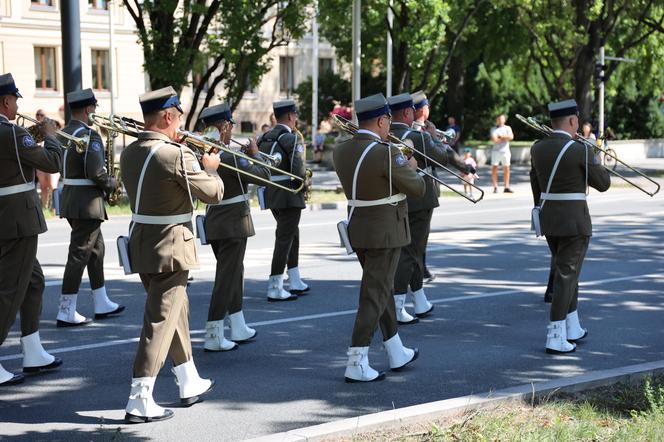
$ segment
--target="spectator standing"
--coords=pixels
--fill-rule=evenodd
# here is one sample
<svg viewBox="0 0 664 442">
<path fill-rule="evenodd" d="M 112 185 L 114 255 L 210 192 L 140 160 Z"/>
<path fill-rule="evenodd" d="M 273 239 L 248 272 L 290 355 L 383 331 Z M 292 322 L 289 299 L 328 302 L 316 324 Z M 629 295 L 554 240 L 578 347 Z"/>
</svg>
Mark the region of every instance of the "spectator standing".
<svg viewBox="0 0 664 442">
<path fill-rule="evenodd" d="M 461 127 L 458 125 L 454 116 L 448 116 L 448 124 L 446 130 L 450 129 L 454 130 L 455 134 L 454 140 L 451 141 L 450 145 L 458 154 L 460 147 L 459 142 L 461 134 Z"/>
<path fill-rule="evenodd" d="M 322 162 L 326 137 L 326 133 L 322 130 L 324 129 L 321 123 L 318 128 L 316 136 L 313 142 L 313 163 L 318 164 Z"/>
<path fill-rule="evenodd" d="M 594 133 L 593 134 L 593 129 L 592 124 L 588 121 L 584 122 L 584 123 L 582 127 L 583 137 L 589 139 L 596 141 L 596 137 Z"/>
<path fill-rule="evenodd" d="M 510 126 L 506 125 L 506 117 L 503 113 L 496 117 L 496 125 L 491 130 L 491 140 L 493 144 L 491 156 L 493 192 L 497 194 L 498 180 L 498 166 L 502 164 L 504 177 L 504 193 L 513 193 L 509 186 L 510 184 L 510 161 L 511 159 L 510 144 L 514 137 L 513 132 Z"/>
<path fill-rule="evenodd" d="M 463 174 L 465 179 L 468 183 L 464 183 L 464 190 L 465 194 L 471 197 L 473 196 L 472 187 L 470 184 L 474 184 L 474 180 L 478 177 L 476 173 L 469 173 L 471 172 Z M 471 166 L 472 170 L 477 170 L 477 165 L 476 161 L 472 155 L 472 150 L 469 148 L 464 148 L 464 164 Z"/>
</svg>

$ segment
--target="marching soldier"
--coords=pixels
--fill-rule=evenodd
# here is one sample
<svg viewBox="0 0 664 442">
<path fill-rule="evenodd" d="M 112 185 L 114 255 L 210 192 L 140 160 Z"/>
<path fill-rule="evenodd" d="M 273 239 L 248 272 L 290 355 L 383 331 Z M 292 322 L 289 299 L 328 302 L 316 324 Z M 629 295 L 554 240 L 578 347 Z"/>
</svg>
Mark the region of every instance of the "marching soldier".
<svg viewBox="0 0 664 442">
<path fill-rule="evenodd" d="M 212 248 L 217 260 L 217 267 L 209 310 L 204 347 L 205 351 L 226 351 L 236 349 L 238 342 L 245 342 L 255 337 L 257 332 L 246 325 L 242 309 L 244 282 L 243 274 L 244 270 L 243 262 L 247 244 L 247 238 L 255 235 L 249 202 L 249 184 L 260 184 L 260 181 L 225 167 L 221 166 L 217 170 L 224 183 L 224 193 L 222 201 L 214 205 L 208 205 L 205 217 L 205 238 Z M 234 123 L 229 106 L 225 103 L 203 109 L 200 118 L 207 128 L 220 134 L 220 138 L 227 146 L 230 142 L 231 131 Z M 255 176 L 269 179 L 270 175 L 268 168 L 227 153 L 221 153 L 221 162 L 250 173 Z M 255 140 L 251 139 L 245 153 L 258 161 L 262 161 Z M 227 315 L 230 323 L 230 341 L 224 337 L 224 319 Z"/>
<path fill-rule="evenodd" d="M 62 364 L 61 360 L 47 353 L 42 346 L 39 333 L 39 322 L 42 305 L 42 296 L 45 285 L 43 273 L 36 257 L 39 234 L 46 232 L 47 228 L 42 212 L 39 198 L 34 185 L 36 168 L 51 173 L 57 173 L 62 163 L 62 148 L 54 136 L 55 128 L 51 122 L 41 123 L 39 128 L 45 139 L 44 147 L 39 146 L 25 129 L 9 122 L 16 118 L 18 107 L 17 101 L 21 96 L 10 73 L 0 75 L 0 345 L 4 343 L 19 311 L 21 323 L 21 342 L 23 357 L 23 373 L 32 373 L 55 368 Z M 24 375 L 9 372 L 0 365 L 0 386 L 14 385 L 24 381 Z"/>
<path fill-rule="evenodd" d="M 193 152 L 188 148 L 176 143 L 182 114 L 178 96 L 171 86 L 139 96 L 145 125 L 137 140 L 126 148 L 121 154 L 121 169 L 132 212 L 127 251 L 132 272 L 139 273 L 147 294 L 143 327 L 134 364 L 131 389 L 125 418 L 130 424 L 162 420 L 172 417 L 173 413 L 157 405 L 152 396 L 155 381 L 167 355 L 171 358 L 182 405 L 189 406 L 199 401 L 200 396 L 212 389 L 214 382 L 200 377 L 193 361 L 188 320 L 189 309 L 186 288 L 189 270 L 199 265 L 191 222 L 194 196 L 209 204 L 219 203 L 223 195 L 223 184 L 216 172 L 220 158 L 215 154 L 202 156 L 203 171 Z"/>
<path fill-rule="evenodd" d="M 68 327 L 86 325 L 92 321 L 76 312 L 77 299 L 83 272 L 87 268 L 94 304 L 95 319 L 102 319 L 122 312 L 126 308 L 111 301 L 106 293 L 103 267 L 105 250 L 104 239 L 101 230 L 101 223 L 107 219 L 103 194 L 113 192 L 118 184 L 114 178 L 109 176 L 105 168 L 104 149 L 101 137 L 91 126 L 89 114 L 94 112 L 97 106 L 97 101 L 91 88 L 66 94 L 71 113 L 71 119 L 63 131 L 75 137 L 88 139 L 86 151 L 81 154 L 74 149 L 68 149 L 64 155 L 62 177 L 63 187 L 59 201 L 59 217 L 66 218 L 72 229 L 68 257 L 64 273 L 57 320 L 57 327 Z"/>
<path fill-rule="evenodd" d="M 436 185 L 429 175 L 433 174 L 432 165 L 426 157 L 416 153 L 414 156 L 418 163 L 418 167 L 424 172 L 419 172 L 426 183 L 426 192 L 422 198 L 408 197 L 408 215 L 411 238 L 410 244 L 402 248 L 394 284 L 395 291 L 394 296 L 397 318 L 400 324 L 417 323 L 419 318 L 427 316 L 433 310 L 433 306 L 428 300 L 423 288 L 424 272 L 424 265 L 423 261 L 434 207 L 439 207 Z M 444 165 L 450 164 L 466 173 L 467 167 L 449 146 L 434 141 L 430 132 L 411 129 L 414 119 L 414 100 L 410 94 L 404 93 L 388 99 L 393 118 L 390 130 L 397 137 L 404 141 L 408 140 L 416 150 Z M 411 316 L 404 308 L 409 287 L 413 294 L 416 317 Z"/>
<path fill-rule="evenodd" d="M 270 186 L 264 188 L 264 206 L 270 209 L 277 223 L 272 261 L 267 294 L 268 301 L 288 301 L 297 299 L 297 295 L 304 295 L 310 288 L 301 279 L 298 263 L 299 255 L 299 225 L 302 209 L 306 208 L 304 191 L 296 194 Z M 294 100 L 273 102 L 273 109 L 277 124 L 259 138 L 258 145 L 261 152 L 273 155 L 280 155 L 282 159 L 278 166 L 281 169 L 306 179 L 306 173 L 303 155 L 304 146 L 298 142 L 298 137 L 294 131 L 297 120 L 297 110 Z M 293 181 L 288 176 L 280 174 L 272 174 L 271 181 L 287 185 Z M 289 290 L 283 289 L 283 271 L 287 267 Z M 263 191 L 259 188 L 259 194 Z"/>
<path fill-rule="evenodd" d="M 530 179 L 535 205 L 540 207 L 539 219 L 542 233 L 546 237 L 552 256 L 553 278 L 553 295 L 546 344 L 546 352 L 555 354 L 573 352 L 576 348 L 575 342 L 587 337 L 587 331 L 581 327 L 577 310 L 578 302 L 578 279 L 592 232 L 592 225 L 586 201 L 587 184 L 601 192 L 610 188 L 610 177 L 608 171 L 604 169 L 590 147 L 574 140 L 579 127 L 577 104 L 573 99 L 547 105 L 554 131 L 551 135 L 535 143 L 531 149 L 531 164 Z"/>
<path fill-rule="evenodd" d="M 359 302 L 345 376 L 346 382 L 368 382 L 382 379 L 386 376 L 370 367 L 368 357 L 369 346 L 376 328 L 380 325 L 391 370 L 398 370 L 418 358 L 418 350 L 404 347 L 397 332 L 397 322 L 392 295 L 394 287 L 394 277 L 401 248 L 410 242 L 410 233 L 407 218 L 406 197 L 421 198 L 426 190 L 426 183 L 415 171 L 417 164 L 414 158 L 408 159 L 395 147 L 384 141 L 388 137 L 391 117 L 386 99 L 381 93 L 354 102 L 360 129 L 354 137 L 337 145 L 334 154 L 334 165 L 348 200 L 349 210 L 347 223 L 348 237 L 363 269 Z"/>
</svg>

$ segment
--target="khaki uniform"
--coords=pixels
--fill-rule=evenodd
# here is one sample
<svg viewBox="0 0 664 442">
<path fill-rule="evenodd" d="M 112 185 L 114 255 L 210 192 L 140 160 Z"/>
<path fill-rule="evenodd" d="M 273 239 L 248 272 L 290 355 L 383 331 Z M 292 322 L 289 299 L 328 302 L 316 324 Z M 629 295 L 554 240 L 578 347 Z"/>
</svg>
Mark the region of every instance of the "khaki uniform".
<svg viewBox="0 0 664 442">
<path fill-rule="evenodd" d="M 90 185 L 70 185 L 64 180 L 60 201 L 60 217 L 66 218 L 72 228 L 68 257 L 63 279 L 62 294 L 74 294 L 78 293 L 84 269 L 87 268 L 92 290 L 105 286 L 103 265 L 105 249 L 103 236 L 101 230 L 101 224 L 107 217 L 104 202 L 104 194 L 114 190 L 115 182 L 107 173 L 105 168 L 104 147 L 102 139 L 98 133 L 81 121 L 72 120 L 62 131 L 79 138 L 89 136 L 88 149 L 81 155 L 74 149 L 68 149 L 63 160 L 63 179 L 90 180 Z"/>
<path fill-rule="evenodd" d="M 298 267 L 299 251 L 299 223 L 302 209 L 306 208 L 304 196 L 304 191 L 295 194 L 277 188 L 273 186 L 267 186 L 265 190 L 265 199 L 266 207 L 270 209 L 277 223 L 271 269 L 271 275 L 282 275 L 285 267 L 292 268 Z M 298 137 L 284 125 L 278 124 L 258 140 L 258 146 L 261 152 L 269 154 L 281 154 L 282 160 L 278 167 L 282 170 L 289 172 L 304 179 L 306 170 L 303 155 L 303 146 L 298 143 Z M 280 184 L 295 187 L 299 187 L 299 181 L 275 181 Z M 272 179 L 279 180 L 280 175 L 273 172 Z"/>
<path fill-rule="evenodd" d="M 62 164 L 62 148 L 55 137 L 46 137 L 44 147 L 37 145 L 27 131 L 9 122 L 4 116 L 0 115 L 0 188 L 5 189 L 11 186 L 24 185 L 28 190 L 18 193 L 0 196 L 0 345 L 4 342 L 16 318 L 16 314 L 20 311 L 22 336 L 26 336 L 38 331 L 44 285 L 44 277 L 39 263 L 36 258 L 37 251 L 38 235 L 45 232 L 47 228 L 43 215 L 39 198 L 34 186 L 36 168 L 49 173 L 58 173 Z"/>
<path fill-rule="evenodd" d="M 438 195 L 438 185 L 428 176 L 421 174 L 426 184 L 426 192 L 422 198 L 408 197 L 408 214 L 411 236 L 411 243 L 402 248 L 395 277 L 395 294 L 406 294 L 409 284 L 413 292 L 423 287 L 424 261 L 424 256 L 428 239 L 433 209 L 439 206 Z M 465 171 L 465 164 L 458 159 L 452 150 L 434 141 L 428 132 L 418 131 L 412 129 L 403 123 L 392 123 L 391 132 L 400 139 L 412 141 L 414 148 L 444 165 L 450 164 Z M 418 167 L 432 174 L 431 165 L 422 155 L 414 154 L 418 162 Z"/>
<path fill-rule="evenodd" d="M 224 205 L 224 202 L 248 193 L 249 184 L 261 184 L 261 182 L 245 175 L 220 166 L 218 172 L 224 183 L 224 193 L 221 205 L 209 205 L 206 213 L 205 224 L 206 237 L 214 252 L 217 260 L 217 265 L 214 285 L 208 315 L 208 321 L 214 321 L 223 320 L 227 314 L 233 314 L 242 310 L 244 280 L 243 276 L 244 268 L 243 263 L 248 237 L 254 236 L 255 232 L 248 200 Z M 262 178 L 269 179 L 270 173 L 267 168 L 236 157 L 226 153 L 221 153 L 221 162 L 228 164 Z M 255 158 L 260 161 L 260 157 Z"/>
<path fill-rule="evenodd" d="M 356 207 L 353 211 L 348 228 L 350 241 L 363 268 L 359 305 L 353 332 L 352 347 L 364 347 L 369 345 L 376 327 L 380 325 L 384 340 L 391 339 L 397 332 L 396 312 L 392 296 L 394 285 L 394 275 L 399 257 L 400 248 L 409 244 L 411 239 L 408 221 L 407 201 L 403 200 L 395 205 L 384 205 L 369 207 Z M 357 180 L 357 200 L 375 200 L 387 197 L 390 193 L 389 168 L 391 162 L 392 174 L 392 194 L 403 193 L 410 197 L 421 198 L 427 189 L 424 179 L 408 167 L 406 159 L 396 147 L 380 142 L 369 151 L 362 163 Z M 352 186 L 355 169 L 360 157 L 368 145 L 378 139 L 369 134 L 359 133 L 352 138 L 337 145 L 333 157 L 336 171 L 348 199 L 352 199 Z"/>
<path fill-rule="evenodd" d="M 553 298 L 551 309 L 551 321 L 564 320 L 568 313 L 576 310 L 578 299 L 578 284 L 579 276 L 592 232 L 592 224 L 586 200 L 558 201 L 545 201 L 540 216 L 542 233 L 545 235 L 552 254 Z M 608 171 L 597 162 L 592 151 L 581 143 L 574 143 L 566 152 L 561 160 L 553 180 L 550 193 L 582 193 L 586 191 L 586 165 L 587 167 L 587 184 L 600 191 L 606 191 L 610 186 L 610 177 Z M 541 193 L 545 191 L 554 164 L 561 150 L 570 139 L 568 135 L 554 132 L 552 135 L 535 143 L 531 149 L 531 164 L 530 179 L 535 205 L 539 205 Z"/>
<path fill-rule="evenodd" d="M 143 327 L 134 366 L 134 377 L 155 377 L 162 367 L 167 353 L 176 366 L 191 360 L 191 347 L 188 320 L 188 301 L 186 291 L 188 271 L 199 265 L 191 222 L 179 224 L 160 225 L 133 223 L 130 229 L 129 252 L 132 269 L 139 273 L 147 294 Z M 191 213 L 193 209 L 189 194 L 208 204 L 218 203 L 223 195 L 223 183 L 217 175 L 211 175 L 201 169 L 196 157 L 190 149 L 170 142 L 165 135 L 154 132 L 142 132 L 138 139 L 123 151 L 121 157 L 121 169 L 126 190 L 129 197 L 132 213 L 136 213 L 138 183 L 142 168 L 151 148 L 163 145 L 149 161 L 142 185 L 138 215 L 165 216 Z"/>
</svg>

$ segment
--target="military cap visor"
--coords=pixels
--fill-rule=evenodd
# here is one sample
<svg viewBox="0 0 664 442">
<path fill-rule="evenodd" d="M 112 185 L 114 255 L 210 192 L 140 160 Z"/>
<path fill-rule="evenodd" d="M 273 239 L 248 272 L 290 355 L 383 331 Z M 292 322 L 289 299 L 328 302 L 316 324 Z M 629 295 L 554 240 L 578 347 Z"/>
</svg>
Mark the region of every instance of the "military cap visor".
<svg viewBox="0 0 664 442">
<path fill-rule="evenodd" d="M 175 90 L 170 86 L 158 90 L 149 92 L 141 95 L 139 99 L 143 114 L 147 114 L 161 110 L 168 109 L 174 106 L 181 114 L 183 112 L 179 98 Z"/>
<path fill-rule="evenodd" d="M 278 101 L 273 103 L 273 111 L 276 118 L 292 112 L 297 114 L 297 106 L 293 100 L 285 100 L 283 101 Z"/>
<path fill-rule="evenodd" d="M 6 74 L 0 75 L 0 96 L 11 95 L 15 96 L 19 98 L 23 98 L 18 89 L 10 72 Z"/>
<path fill-rule="evenodd" d="M 376 94 L 371 96 L 355 101 L 355 110 L 358 121 L 363 121 L 373 119 L 385 115 L 390 115 L 390 108 L 386 99 L 383 94 Z"/>
<path fill-rule="evenodd" d="M 414 108 L 414 104 L 411 95 L 407 93 L 403 93 L 389 98 L 387 101 L 390 109 L 393 112 L 404 109 L 409 108 Z"/>
<path fill-rule="evenodd" d="M 414 93 L 411 96 L 416 110 L 429 105 L 428 99 L 427 98 L 423 91 L 418 91 Z"/>
<path fill-rule="evenodd" d="M 548 104 L 549 117 L 553 119 L 567 116 L 578 115 L 578 107 L 576 101 L 572 99 L 559 102 L 553 102 Z"/>
<path fill-rule="evenodd" d="M 71 109 L 78 109 L 97 104 L 97 100 L 92 90 L 88 88 L 84 90 L 79 91 L 75 91 L 67 94 L 67 101 Z"/>
<path fill-rule="evenodd" d="M 233 124 L 236 124 L 232 117 L 232 114 L 230 108 L 227 104 L 223 103 L 218 105 L 209 107 L 203 110 L 199 118 L 204 124 L 209 125 L 216 123 L 220 121 L 227 121 Z"/>
</svg>

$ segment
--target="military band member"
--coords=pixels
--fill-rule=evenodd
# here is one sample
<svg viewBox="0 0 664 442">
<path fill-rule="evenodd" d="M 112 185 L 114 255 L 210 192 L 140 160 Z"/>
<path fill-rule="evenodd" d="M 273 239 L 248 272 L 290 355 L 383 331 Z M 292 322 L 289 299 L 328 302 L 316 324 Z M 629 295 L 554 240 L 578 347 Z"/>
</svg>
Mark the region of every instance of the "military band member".
<svg viewBox="0 0 664 442">
<path fill-rule="evenodd" d="M 146 128 L 121 154 L 121 169 L 132 212 L 128 251 L 132 271 L 139 273 L 147 294 L 142 331 L 134 364 L 131 388 L 125 419 L 132 424 L 166 419 L 172 417 L 173 413 L 157 405 L 152 396 L 155 381 L 167 355 L 171 358 L 182 404 L 186 406 L 194 403 L 214 386 L 214 381 L 200 378 L 193 361 L 188 320 L 189 305 L 186 290 L 188 271 L 199 265 L 191 220 L 195 197 L 208 204 L 218 203 L 223 195 L 223 184 L 216 171 L 219 165 L 219 155 L 202 155 L 203 170 L 192 150 L 175 142 L 181 121 L 182 111 L 177 94 L 171 86 L 141 95 L 140 100 Z"/>
<path fill-rule="evenodd" d="M 57 327 L 68 327 L 86 325 L 92 321 L 76 311 L 77 299 L 83 273 L 87 267 L 94 304 L 95 319 L 102 319 L 122 312 L 126 308 L 110 300 L 106 292 L 103 266 L 105 250 L 104 240 L 101 230 L 101 223 L 108 219 L 104 203 L 104 194 L 114 191 L 118 185 L 115 178 L 109 176 L 105 167 L 104 149 L 102 138 L 91 126 L 89 114 L 95 112 L 97 101 L 91 88 L 66 94 L 71 113 L 71 119 L 63 131 L 78 138 L 88 137 L 87 147 L 84 153 L 79 153 L 74 149 L 68 149 L 64 155 L 62 177 L 63 186 L 60 198 L 59 216 L 67 220 L 72 229 L 68 256 L 65 268 L 57 318 Z"/>
<path fill-rule="evenodd" d="M 394 284 L 395 291 L 394 298 L 398 321 L 403 324 L 416 323 L 420 317 L 426 317 L 433 309 L 433 305 L 428 301 L 423 287 L 424 273 L 424 265 L 423 260 L 434 207 L 438 207 L 437 185 L 429 175 L 433 174 L 432 165 L 426 157 L 416 153 L 414 156 L 418 163 L 418 167 L 424 172 L 419 172 L 426 183 L 426 192 L 422 198 L 408 197 L 407 202 L 411 240 L 410 244 L 402 248 Z M 444 165 L 451 165 L 465 172 L 467 168 L 450 147 L 434 141 L 430 132 L 411 130 L 414 119 L 414 100 L 410 94 L 405 93 L 392 97 L 388 100 L 392 116 L 391 132 L 401 140 L 410 142 L 416 150 Z M 416 317 L 411 316 L 405 308 L 406 297 L 409 288 L 413 295 Z"/>
<path fill-rule="evenodd" d="M 551 135 L 535 143 L 531 149 L 531 164 L 530 178 L 535 205 L 541 207 L 540 219 L 541 231 L 546 237 L 552 255 L 553 271 L 553 295 L 546 344 L 546 353 L 567 353 L 576 350 L 575 342 L 587 337 L 587 331 L 581 327 L 577 310 L 578 304 L 578 291 L 577 286 L 582 265 L 592 233 L 592 225 L 586 201 L 587 184 L 603 193 L 610 187 L 610 177 L 608 171 L 604 169 L 591 148 L 574 140 L 579 127 L 577 104 L 573 99 L 560 102 L 548 104 L 553 130 Z M 560 157 L 559 164 L 554 171 L 554 165 Z"/>
<path fill-rule="evenodd" d="M 302 209 L 306 208 L 304 195 L 304 191 L 296 194 L 271 186 L 266 186 L 264 195 L 265 206 L 270 209 L 277 223 L 272 261 L 267 294 L 268 301 L 287 301 L 297 299 L 297 295 L 304 295 L 309 289 L 308 285 L 302 281 L 299 270 L 299 225 Z M 259 138 L 258 145 L 261 152 L 272 155 L 277 154 L 282 158 L 279 168 L 305 179 L 304 147 L 294 131 L 297 120 L 297 108 L 293 100 L 273 102 L 273 107 L 276 125 Z M 283 185 L 299 186 L 299 182 L 294 182 L 285 175 L 273 173 L 270 180 Z M 287 267 L 289 290 L 283 289 L 283 271 Z"/>
<path fill-rule="evenodd" d="M 34 184 L 36 169 L 51 173 L 57 173 L 62 163 L 62 148 L 54 136 L 55 128 L 49 121 L 40 125 L 41 132 L 45 139 L 44 147 L 39 146 L 26 130 L 11 123 L 16 117 L 18 109 L 17 101 L 21 96 L 10 73 L 0 75 L 0 345 L 4 343 L 19 311 L 21 326 L 21 342 L 23 357 L 23 373 L 32 373 L 55 368 L 62 364 L 61 360 L 47 353 L 42 346 L 39 333 L 39 322 L 42 306 L 42 296 L 45 285 L 43 273 L 37 258 L 38 235 L 48 230 Z M 9 372 L 0 365 L 0 386 L 14 385 L 24 381 L 23 375 Z"/>
<path fill-rule="evenodd" d="M 245 342 L 255 337 L 257 332 L 246 324 L 242 308 L 244 285 L 244 268 L 243 264 L 247 243 L 247 238 L 255 235 L 249 201 L 249 184 L 261 184 L 260 181 L 220 165 L 218 172 L 224 183 L 224 193 L 222 201 L 214 205 L 208 205 L 205 218 L 205 234 L 207 241 L 211 246 L 217 260 L 216 276 L 209 308 L 204 347 L 205 351 L 226 351 L 236 349 L 238 342 Z M 221 140 L 229 146 L 232 127 L 234 123 L 229 106 L 225 103 L 203 109 L 200 118 L 207 128 L 221 135 Z M 268 168 L 228 153 L 220 153 L 222 162 L 262 178 L 269 179 L 270 175 Z M 249 145 L 245 150 L 247 155 L 261 162 L 261 158 L 255 140 L 251 139 Z M 227 316 L 230 324 L 230 341 L 224 337 L 224 320 Z"/>
<path fill-rule="evenodd" d="M 426 189 L 425 181 L 415 172 L 417 165 L 415 158 L 408 159 L 394 146 L 384 141 L 388 137 L 391 117 L 386 99 L 381 93 L 354 102 L 360 129 L 354 137 L 337 145 L 333 157 L 335 168 L 347 198 L 349 207 L 348 233 L 351 244 L 363 269 L 358 310 L 356 316 L 345 376 L 346 382 L 368 382 L 382 379 L 386 376 L 370 367 L 368 357 L 369 346 L 376 328 L 380 326 L 391 369 L 398 370 L 418 358 L 418 350 L 404 347 L 397 332 L 397 321 L 392 297 L 394 286 L 394 276 L 401 248 L 410 242 L 406 197 L 422 198 Z"/>
</svg>

